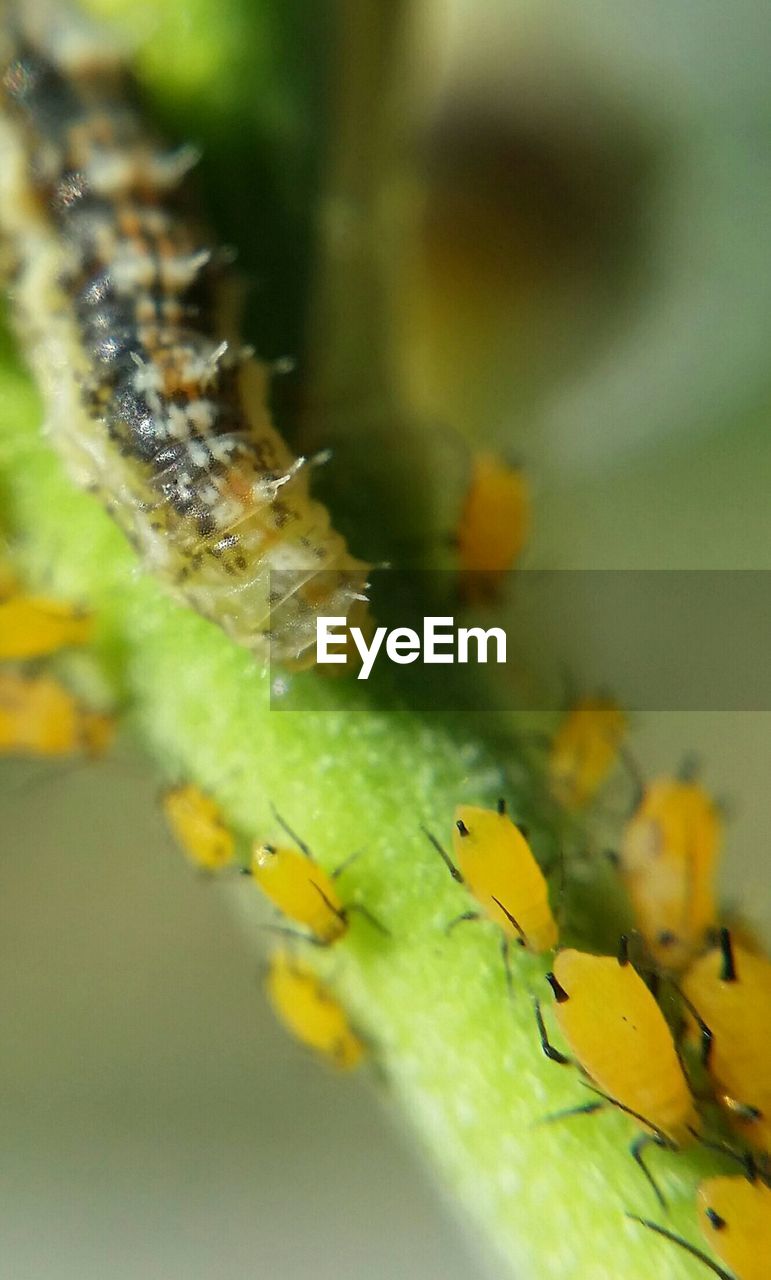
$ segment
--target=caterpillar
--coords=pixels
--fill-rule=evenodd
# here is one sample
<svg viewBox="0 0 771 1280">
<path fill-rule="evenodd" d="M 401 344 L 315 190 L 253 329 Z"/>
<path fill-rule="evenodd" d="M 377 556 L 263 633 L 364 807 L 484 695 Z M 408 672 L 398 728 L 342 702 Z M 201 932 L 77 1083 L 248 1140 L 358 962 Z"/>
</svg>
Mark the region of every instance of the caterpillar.
<svg viewBox="0 0 771 1280">
<path fill-rule="evenodd" d="M 74 480 L 99 497 L 146 564 L 172 594 L 223 628 L 233 640 L 264 656 L 299 666 L 314 661 L 316 616 L 366 611 L 367 564 L 352 557 L 323 505 L 310 497 L 307 461 L 293 456 L 267 417 L 264 374 L 250 349 L 240 345 L 220 315 L 230 256 L 211 245 L 195 213 L 188 175 L 198 156 L 189 145 L 170 150 L 148 129 L 140 112 L 137 87 L 121 51 L 96 27 L 53 0 L 27 0 L 4 13 L 0 35 L 0 231 L 6 242 L 14 325 L 44 395 L 48 433 Z"/>
</svg>

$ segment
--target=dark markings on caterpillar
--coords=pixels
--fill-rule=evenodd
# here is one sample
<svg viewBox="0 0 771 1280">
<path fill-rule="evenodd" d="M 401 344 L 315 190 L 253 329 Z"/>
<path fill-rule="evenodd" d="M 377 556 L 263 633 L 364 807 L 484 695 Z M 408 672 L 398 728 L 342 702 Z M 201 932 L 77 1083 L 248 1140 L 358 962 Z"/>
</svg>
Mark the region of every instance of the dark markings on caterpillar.
<svg viewBox="0 0 771 1280">
<path fill-rule="evenodd" d="M 26 0 L 5 15 L 0 40 L 0 225 L 12 262 L 12 302 L 17 330 L 45 396 L 49 434 L 77 482 L 99 496 L 147 565 L 176 596 L 222 627 L 237 642 L 263 654 L 269 637 L 273 657 L 297 664 L 314 661 L 316 616 L 364 612 L 367 566 L 352 557 L 323 505 L 311 499 L 305 460 L 294 458 L 268 419 L 264 371 L 217 317 L 229 257 L 211 245 L 194 215 L 186 175 L 198 157 L 188 145 L 170 151 L 149 131 L 139 108 L 136 87 L 119 51 L 96 29 L 51 0 Z"/>
</svg>

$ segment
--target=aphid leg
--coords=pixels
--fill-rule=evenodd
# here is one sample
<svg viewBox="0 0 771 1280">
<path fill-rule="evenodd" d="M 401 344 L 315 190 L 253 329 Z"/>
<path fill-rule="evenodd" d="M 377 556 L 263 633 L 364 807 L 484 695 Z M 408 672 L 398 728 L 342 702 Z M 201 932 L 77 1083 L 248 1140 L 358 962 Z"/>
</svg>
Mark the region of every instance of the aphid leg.
<svg viewBox="0 0 771 1280">
<path fill-rule="evenodd" d="M 710 1059 L 714 1039 L 712 1031 L 699 1014 L 693 1003 L 685 994 L 675 982 L 671 984 L 685 1007 L 697 1023 L 700 1034 L 700 1059 L 702 1066 L 707 1067 Z"/>
<path fill-rule="evenodd" d="M 445 933 L 448 934 L 460 923 L 479 920 L 483 917 L 477 911 L 469 910 L 456 917 L 447 924 L 445 928 Z"/>
<path fill-rule="evenodd" d="M 278 812 L 274 805 L 271 802 L 271 810 L 276 820 L 285 832 L 307 858 L 311 861 L 315 861 L 314 856 L 309 847 L 286 822 Z"/>
<path fill-rule="evenodd" d="M 606 1104 L 604 1101 L 598 1100 L 584 1104 L 578 1105 L 573 1107 L 562 1109 L 556 1112 L 550 1113 L 540 1119 L 539 1123 L 549 1123 L 556 1122 L 576 1116 L 590 1115 L 598 1112 L 605 1108 Z"/>
<path fill-rule="evenodd" d="M 627 1212 L 626 1216 L 631 1220 L 636 1222 L 665 1238 L 675 1243 L 704 1264 L 721 1280 L 736 1280 L 735 1276 L 726 1271 L 704 1252 L 683 1238 L 671 1231 L 652 1221 Z"/>
<path fill-rule="evenodd" d="M 665 1145 L 661 1138 L 654 1134 L 642 1133 L 637 1136 L 630 1145 L 629 1149 L 630 1153 L 649 1183 L 662 1209 L 667 1210 L 666 1202 L 652 1174 L 642 1158 L 643 1151 L 650 1145 L 655 1145 L 660 1147 Z"/>
<path fill-rule="evenodd" d="M 359 849 L 349 855 L 335 870 L 330 873 L 330 879 L 336 880 L 361 856 L 364 851 L 363 849 Z"/>
<path fill-rule="evenodd" d="M 348 908 L 344 908 L 340 909 L 333 904 L 320 886 L 314 880 L 309 880 L 318 893 L 328 910 L 342 922 L 345 924 L 347 921 Z"/>
<path fill-rule="evenodd" d="M 545 1055 L 551 1060 L 561 1065 L 570 1065 L 571 1059 L 553 1047 L 548 1039 L 548 1035 L 543 1018 L 540 1001 L 535 997 L 534 1004 L 535 1017 L 540 1039 L 541 1047 Z"/>
<path fill-rule="evenodd" d="M 288 926 L 266 923 L 259 926 L 262 931 L 268 932 L 318 947 L 325 948 L 331 944 L 311 933 L 306 933 Z"/>
<path fill-rule="evenodd" d="M 421 827 L 422 831 L 444 862 L 453 879 L 460 883 L 464 883 L 463 877 L 460 871 L 455 866 L 447 853 L 433 834 L 424 827 Z"/>
<path fill-rule="evenodd" d="M 356 913 L 360 915 L 365 919 L 377 930 L 383 935 L 389 937 L 391 936 L 390 932 L 385 925 L 382 924 L 364 904 L 358 903 L 352 903 L 344 907 L 344 916 L 347 917 L 352 913 Z"/>
<path fill-rule="evenodd" d="M 526 946 L 526 937 L 522 929 L 513 915 L 508 910 L 500 900 L 491 894 L 492 899 L 504 914 L 516 931 L 521 945 Z"/>
</svg>

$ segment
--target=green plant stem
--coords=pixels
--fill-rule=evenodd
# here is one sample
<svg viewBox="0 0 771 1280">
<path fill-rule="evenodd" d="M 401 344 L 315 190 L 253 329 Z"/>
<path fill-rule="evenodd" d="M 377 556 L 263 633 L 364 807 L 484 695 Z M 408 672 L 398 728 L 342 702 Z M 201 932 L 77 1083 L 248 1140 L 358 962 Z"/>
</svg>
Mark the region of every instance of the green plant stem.
<svg viewBox="0 0 771 1280">
<path fill-rule="evenodd" d="M 503 784 L 502 769 L 481 741 L 451 731 L 440 718 L 382 711 L 365 703 L 355 682 L 300 676 L 315 711 L 281 711 L 270 708 L 269 675 L 209 624 L 167 600 L 139 571 L 127 546 L 93 499 L 73 491 L 33 426 L 40 409 L 25 379 L 6 368 L 0 432 L 6 516 L 21 539 L 29 580 L 94 607 L 99 620 L 98 651 L 126 710 L 124 718 L 168 777 L 194 778 L 216 795 L 245 836 L 275 835 L 268 802 L 273 801 L 303 832 L 328 868 L 359 847 L 365 851 L 342 883 L 346 894 L 369 905 L 391 930 L 386 941 L 360 919 L 332 955 L 319 957 L 368 1040 L 389 1094 L 395 1098 L 461 1203 L 485 1229 L 520 1277 L 648 1280 L 657 1263 L 672 1280 L 699 1274 L 698 1265 L 622 1217 L 625 1210 L 650 1213 L 649 1192 L 626 1151 L 631 1125 L 621 1114 L 542 1125 L 545 1114 L 585 1100 L 577 1074 L 546 1061 L 537 1045 L 530 992 L 547 993 L 542 977 L 549 961 L 522 955 L 515 962 L 516 999 L 509 1003 L 494 929 L 469 923 L 446 937 L 445 925 L 469 904 L 462 887 L 455 885 L 419 831 L 421 821 L 445 836 L 454 805 L 461 800 L 491 802 Z M 671 1223 L 687 1224 L 694 1185 L 693 1157 L 653 1153 L 652 1162 L 673 1208 Z M 529 806 L 528 796 L 514 792 L 513 803 Z M 246 882 L 243 895 L 258 895 Z"/>
</svg>

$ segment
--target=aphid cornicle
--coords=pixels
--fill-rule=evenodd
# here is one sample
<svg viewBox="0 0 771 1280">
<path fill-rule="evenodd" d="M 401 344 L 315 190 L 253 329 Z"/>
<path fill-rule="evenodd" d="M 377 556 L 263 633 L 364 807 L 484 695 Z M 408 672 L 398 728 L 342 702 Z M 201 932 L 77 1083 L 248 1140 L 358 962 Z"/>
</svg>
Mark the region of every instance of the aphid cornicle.
<svg viewBox="0 0 771 1280">
<path fill-rule="evenodd" d="M 161 799 L 164 815 L 178 843 L 187 857 L 192 863 L 206 871 L 218 871 L 232 862 L 235 852 L 235 840 L 214 800 L 193 784 L 183 784 L 166 790 Z"/>
<path fill-rule="evenodd" d="M 668 1023 L 647 986 L 629 961 L 624 938 L 618 956 L 598 956 L 567 948 L 556 955 L 553 971 L 547 977 L 555 997 L 554 1014 L 560 1030 L 570 1048 L 575 1063 L 588 1077 L 602 1097 L 574 1110 L 588 1114 L 610 1104 L 628 1113 L 644 1131 L 632 1143 L 630 1151 L 661 1201 L 661 1194 L 643 1161 L 641 1152 L 651 1143 L 673 1150 L 692 1139 L 698 1119 L 693 1099 Z M 572 1060 L 550 1044 L 539 1001 L 535 1001 L 536 1017 L 543 1051 L 554 1061 L 565 1065 Z"/>
<path fill-rule="evenodd" d="M 549 747 L 547 769 L 551 791 L 557 801 L 566 809 L 575 810 L 584 808 L 594 799 L 619 759 L 619 752 L 628 727 L 628 718 L 618 704 L 609 697 L 596 696 L 579 699 L 565 714 Z"/>
<path fill-rule="evenodd" d="M 722 820 L 718 808 L 706 791 L 690 777 L 660 777 L 647 785 L 639 805 L 623 832 L 618 859 L 619 872 L 631 900 L 636 926 L 661 969 L 680 970 L 702 949 L 716 920 L 715 874 L 722 838 Z"/>
<path fill-rule="evenodd" d="M 656 1222 L 630 1215 L 636 1221 L 676 1244 L 701 1261 L 721 1280 L 768 1280 L 771 1255 L 771 1188 L 758 1178 L 751 1179 L 734 1176 L 722 1176 L 708 1179 L 700 1185 L 697 1197 L 700 1229 L 717 1258 L 731 1268 L 730 1273 L 698 1248 Z"/>
<path fill-rule="evenodd" d="M 329 1060 L 338 1068 L 349 1069 L 357 1065 L 365 1051 L 363 1042 L 351 1027 L 345 1012 L 337 1000 L 312 970 L 303 965 L 286 951 L 282 950 L 272 956 L 266 983 L 268 997 L 278 1018 L 297 1039 Z"/>
<path fill-rule="evenodd" d="M 297 846 L 297 848 L 254 842 L 249 867 L 245 869 L 266 896 L 288 921 L 308 931 L 309 940 L 321 946 L 332 945 L 347 933 L 352 912 L 360 914 L 382 933 L 387 933 L 384 927 L 362 903 L 343 903 L 336 886 L 336 881 L 357 855 L 348 858 L 332 873 L 326 872 L 316 861 L 310 848 L 274 811 L 277 820 Z"/>
<path fill-rule="evenodd" d="M 269 421 L 265 375 L 245 346 L 230 341 L 232 326 L 220 305 L 228 256 L 212 247 L 190 210 L 195 200 L 184 179 L 198 157 L 193 146 L 169 150 L 148 130 L 137 107 L 138 93 L 122 57 L 103 30 L 69 14 L 60 0 L 25 0 L 3 6 L 0 27 L 0 227 L 13 268 L 12 310 L 17 329 L 47 404 L 49 435 L 77 482 L 99 496 L 151 570 L 173 594 L 225 629 L 234 640 L 260 653 L 302 666 L 313 658 L 318 614 L 345 616 L 365 600 L 367 565 L 351 556 L 324 506 L 309 497 L 309 468 L 292 454 Z"/>
<path fill-rule="evenodd" d="M 771 1151 L 771 964 L 765 956 L 755 954 L 732 942 L 729 931 L 724 929 L 720 936 L 720 943 L 695 961 L 681 979 L 681 989 L 710 1030 L 712 1039 L 704 1045 L 704 1059 L 715 1085 L 718 1099 L 743 1135 L 767 1151 Z"/>
<path fill-rule="evenodd" d="M 112 741 L 115 725 L 112 716 L 88 709 L 59 681 L 48 675 L 30 675 L 12 671 L 0 671 L 0 754 L 23 754 L 58 757 L 82 753 L 95 758 L 105 753 Z"/>
<path fill-rule="evenodd" d="M 457 528 L 456 539 L 459 568 L 469 575 L 464 579 L 465 593 L 473 599 L 493 594 L 520 555 L 528 536 L 530 521 L 530 498 L 528 485 L 523 469 L 509 465 L 492 452 L 480 452 L 474 457 L 471 480 Z"/>
<path fill-rule="evenodd" d="M 51 655 L 64 648 L 86 644 L 93 633 L 93 618 L 63 602 L 13 593 L 7 599 L 0 599 L 0 660 L 24 660 Z"/>
<path fill-rule="evenodd" d="M 424 828 L 424 833 L 442 858 L 454 879 L 464 884 L 481 909 L 466 912 L 450 923 L 449 928 L 460 922 L 487 918 L 502 930 L 502 947 L 509 983 L 511 979 L 507 951 L 512 941 L 538 954 L 557 946 L 558 928 L 550 906 L 547 882 L 523 831 L 514 824 L 506 812 L 504 802 L 500 801 L 496 810 L 461 804 L 455 810 L 452 836 L 454 862 L 436 838 Z"/>
</svg>

